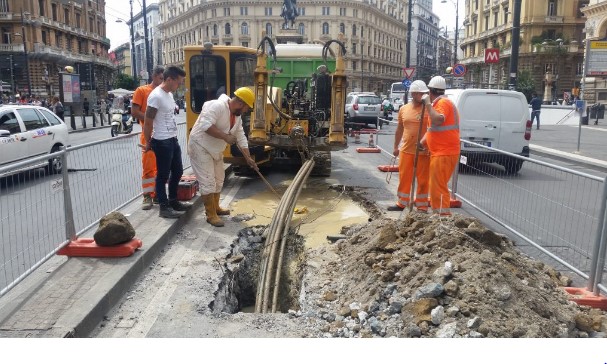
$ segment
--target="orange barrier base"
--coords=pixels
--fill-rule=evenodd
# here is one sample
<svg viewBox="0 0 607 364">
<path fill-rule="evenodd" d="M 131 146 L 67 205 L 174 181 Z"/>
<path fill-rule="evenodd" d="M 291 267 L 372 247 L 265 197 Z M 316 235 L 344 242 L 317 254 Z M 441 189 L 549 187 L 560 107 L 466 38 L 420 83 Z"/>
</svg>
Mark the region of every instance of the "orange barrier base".
<svg viewBox="0 0 607 364">
<path fill-rule="evenodd" d="M 462 206 L 462 202 L 459 200 L 455 199 L 451 199 L 450 202 L 450 208 L 461 208 Z"/>
<path fill-rule="evenodd" d="M 378 168 L 380 171 L 385 172 L 398 172 L 398 166 L 396 165 L 379 165 Z"/>
<path fill-rule="evenodd" d="M 382 151 L 378 148 L 360 147 L 355 150 L 359 153 L 379 153 Z"/>
<path fill-rule="evenodd" d="M 607 297 L 599 295 L 597 296 L 583 288 L 569 287 L 564 287 L 565 291 L 570 295 L 571 295 L 570 300 L 582 305 L 598 308 L 603 310 L 607 310 Z"/>
<path fill-rule="evenodd" d="M 107 257 L 127 257 L 131 255 L 143 245 L 141 239 L 134 238 L 128 242 L 112 246 L 100 246 L 96 244 L 93 238 L 78 238 L 67 245 L 58 251 L 56 255 L 63 255 L 73 257 L 96 257 L 100 258 Z"/>
</svg>

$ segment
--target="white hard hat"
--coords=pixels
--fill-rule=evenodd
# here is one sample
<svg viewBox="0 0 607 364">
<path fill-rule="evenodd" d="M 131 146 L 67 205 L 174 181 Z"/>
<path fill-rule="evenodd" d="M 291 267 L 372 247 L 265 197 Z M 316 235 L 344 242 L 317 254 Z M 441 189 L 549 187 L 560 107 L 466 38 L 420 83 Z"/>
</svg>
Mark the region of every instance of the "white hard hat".
<svg viewBox="0 0 607 364">
<path fill-rule="evenodd" d="M 430 81 L 428 84 L 428 87 L 431 88 L 445 90 L 446 88 L 446 83 L 445 79 L 441 76 L 434 76 Z"/>
<path fill-rule="evenodd" d="M 409 90 L 411 92 L 419 92 L 423 93 L 425 92 L 429 92 L 429 90 L 424 81 L 420 80 L 416 80 L 411 83 Z"/>
</svg>

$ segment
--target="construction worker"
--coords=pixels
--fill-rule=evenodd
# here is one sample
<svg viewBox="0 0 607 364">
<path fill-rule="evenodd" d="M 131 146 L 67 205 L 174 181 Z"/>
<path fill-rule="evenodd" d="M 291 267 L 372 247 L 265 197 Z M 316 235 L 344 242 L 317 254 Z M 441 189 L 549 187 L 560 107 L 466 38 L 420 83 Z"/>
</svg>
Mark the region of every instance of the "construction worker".
<svg viewBox="0 0 607 364">
<path fill-rule="evenodd" d="M 412 102 L 401 107 L 398 113 L 398 123 L 395 135 L 393 154 L 399 157 L 399 181 L 396 204 L 387 208 L 388 211 L 401 211 L 409 205 L 410 201 L 411 188 L 414 174 L 414 166 L 416 166 L 415 175 L 417 179 L 417 186 L 414 203 L 417 210 L 424 212 L 428 210 L 428 195 L 429 187 L 428 182 L 429 174 L 429 154 L 427 150 L 418 150 L 418 159 L 416 165 L 414 160 L 419 141 L 426 132 L 428 121 L 428 115 L 426 112 L 422 121 L 421 119 L 423 107 L 422 100 L 422 96 L 429 91 L 425 83 L 421 80 L 417 80 L 411 83 L 409 90 L 412 97 Z"/>
<path fill-rule="evenodd" d="M 155 190 L 155 180 L 157 173 L 155 153 L 152 150 L 143 151 L 142 158 L 142 183 L 143 195 L 142 210 L 148 210 L 152 208 L 154 201 L 157 202 Z M 132 102 L 132 116 L 138 120 L 142 128 L 144 127 L 145 112 L 147 105 L 147 99 L 152 90 L 162 83 L 163 79 L 164 67 L 158 66 L 154 68 L 152 75 L 152 83 L 138 87 L 135 91 Z M 140 138 L 141 145 L 145 145 L 145 138 L 142 132 Z"/>
<path fill-rule="evenodd" d="M 434 76 L 428 84 L 430 95 L 424 95 L 422 99 L 429 117 L 428 129 L 421 142 L 423 147 L 429 150 L 430 154 L 429 176 L 430 196 L 430 202 L 433 212 L 446 216 L 450 215 L 450 193 L 448 187 L 448 183 L 459 161 L 460 148 L 459 115 L 454 103 L 443 95 L 447 84 L 442 76 Z"/>
<path fill-rule="evenodd" d="M 218 216 L 231 214 L 229 210 L 220 208 L 219 204 L 220 196 L 225 177 L 223 158 L 223 152 L 228 144 L 232 145 L 237 144 L 249 166 L 255 170 L 259 170 L 256 163 L 250 156 L 247 139 L 243 129 L 241 116 L 254 108 L 254 93 L 249 87 L 241 87 L 235 91 L 232 98 L 224 94 L 215 100 L 210 100 L 204 103 L 199 116 L 190 133 L 188 144 L 188 154 L 190 158 L 192 170 L 200 184 L 200 190 L 204 202 L 207 222 L 216 227 L 224 226 L 224 221 Z"/>
</svg>

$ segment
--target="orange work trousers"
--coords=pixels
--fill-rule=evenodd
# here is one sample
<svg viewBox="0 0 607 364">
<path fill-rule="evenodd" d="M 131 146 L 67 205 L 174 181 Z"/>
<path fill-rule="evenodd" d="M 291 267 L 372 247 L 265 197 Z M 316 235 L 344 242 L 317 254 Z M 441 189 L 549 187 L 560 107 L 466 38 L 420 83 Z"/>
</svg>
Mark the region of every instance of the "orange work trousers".
<svg viewBox="0 0 607 364">
<path fill-rule="evenodd" d="M 142 153 L 142 186 L 143 194 L 149 194 L 152 198 L 156 198 L 155 187 L 155 181 L 157 173 L 157 169 L 155 153 L 151 150 Z M 140 135 L 140 143 L 145 146 L 145 138 L 142 132 Z"/>
<path fill-rule="evenodd" d="M 396 205 L 402 208 L 408 207 L 411 199 L 410 197 L 413 177 L 414 161 L 415 155 L 401 151 L 399 152 L 399 182 L 397 195 L 398 199 Z M 419 154 L 416 171 L 417 186 L 415 194 L 414 205 L 417 209 L 426 211 L 428 208 L 429 176 L 429 171 L 430 159 L 428 155 Z"/>
<path fill-rule="evenodd" d="M 430 202 L 433 212 L 443 215 L 450 215 L 450 192 L 448 188 L 448 183 L 452 175 L 459 160 L 459 155 L 445 155 L 443 156 L 430 156 L 430 163 L 429 181 L 430 187 Z"/>
</svg>

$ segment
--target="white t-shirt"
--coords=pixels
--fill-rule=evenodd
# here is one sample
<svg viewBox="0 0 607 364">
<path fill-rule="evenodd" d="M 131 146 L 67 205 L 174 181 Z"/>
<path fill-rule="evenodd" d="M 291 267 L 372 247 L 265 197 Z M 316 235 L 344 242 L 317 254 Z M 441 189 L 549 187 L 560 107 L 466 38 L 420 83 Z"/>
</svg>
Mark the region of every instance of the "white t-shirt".
<svg viewBox="0 0 607 364">
<path fill-rule="evenodd" d="M 175 137 L 177 136 L 177 129 L 175 117 L 175 109 L 176 105 L 171 92 L 166 92 L 160 87 L 156 87 L 150 94 L 147 101 L 147 107 L 152 107 L 158 110 L 153 122 L 153 127 L 152 138 L 158 140 L 163 140 Z"/>
</svg>

